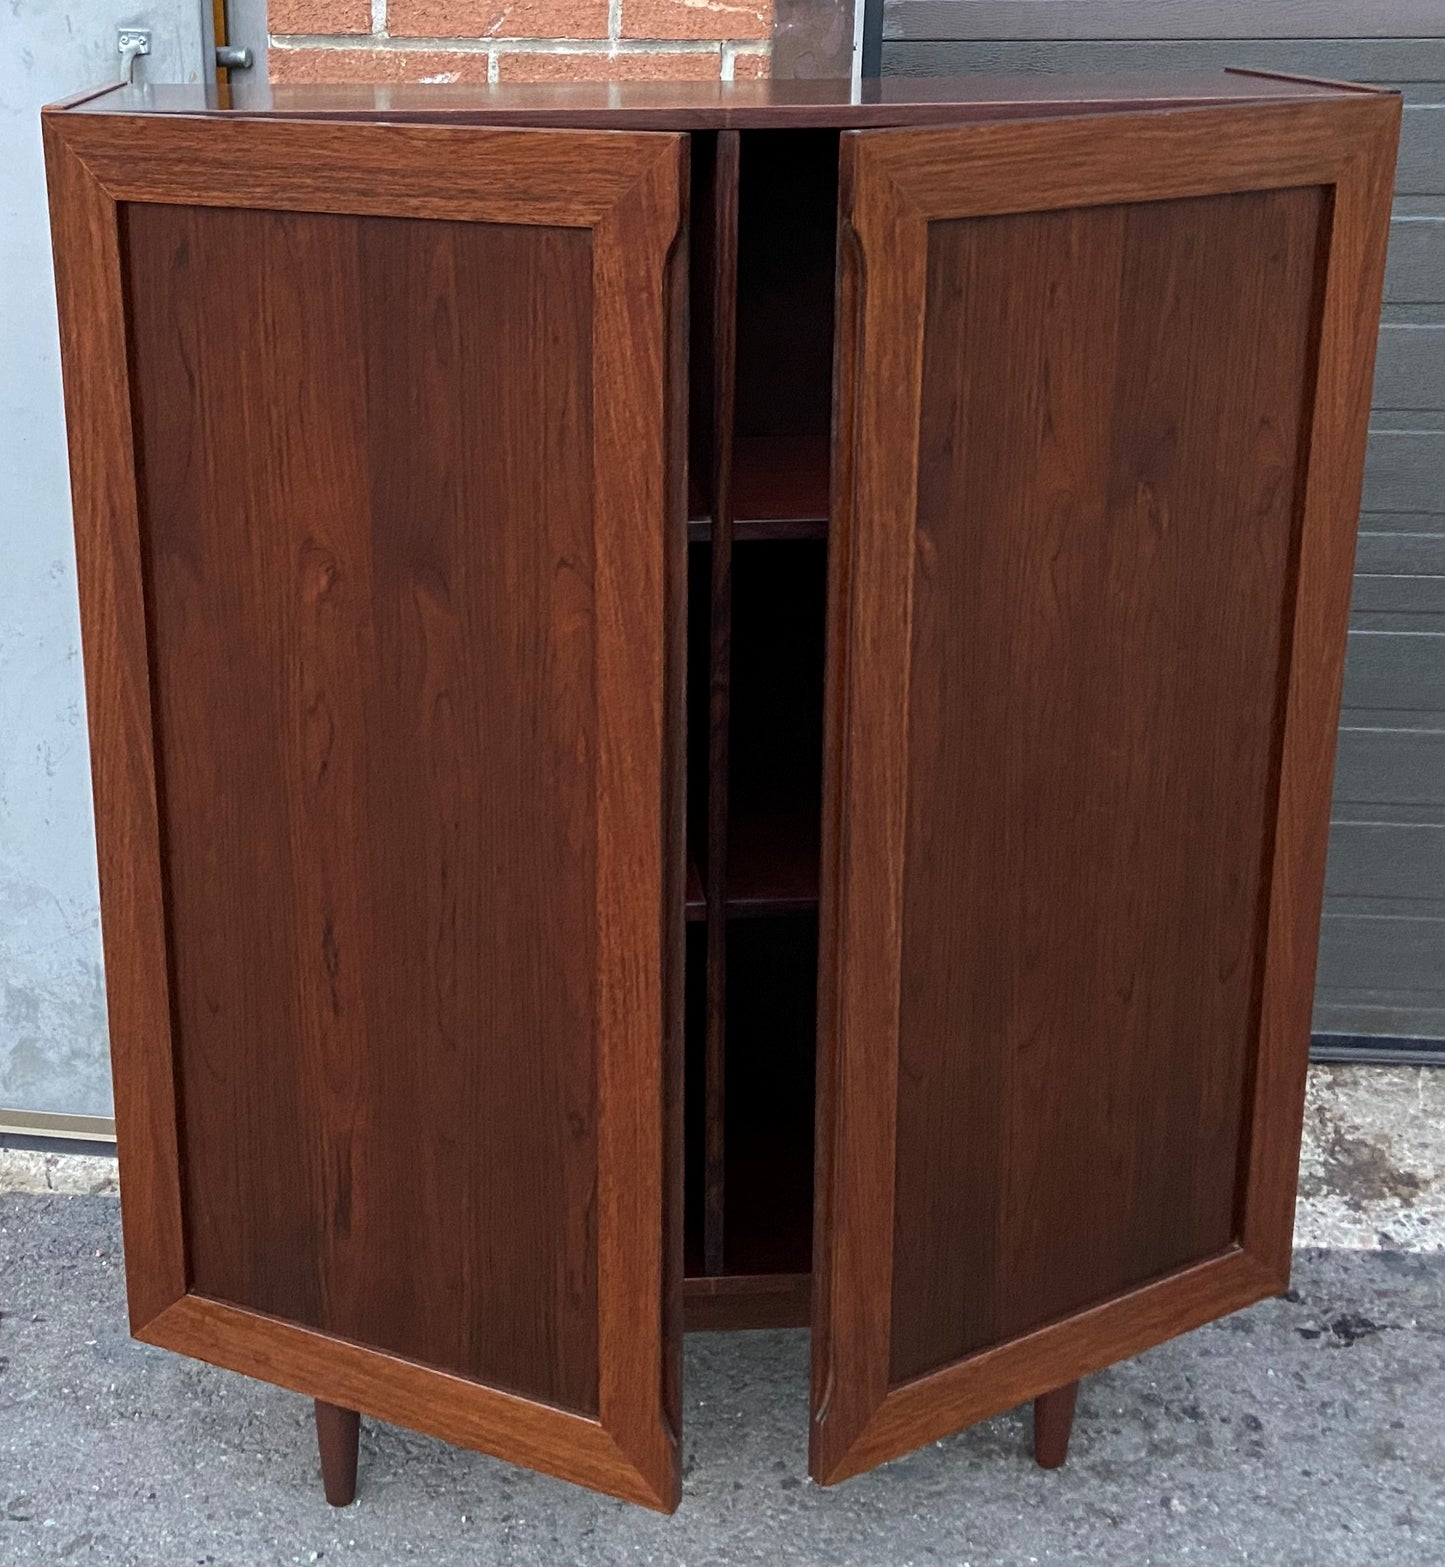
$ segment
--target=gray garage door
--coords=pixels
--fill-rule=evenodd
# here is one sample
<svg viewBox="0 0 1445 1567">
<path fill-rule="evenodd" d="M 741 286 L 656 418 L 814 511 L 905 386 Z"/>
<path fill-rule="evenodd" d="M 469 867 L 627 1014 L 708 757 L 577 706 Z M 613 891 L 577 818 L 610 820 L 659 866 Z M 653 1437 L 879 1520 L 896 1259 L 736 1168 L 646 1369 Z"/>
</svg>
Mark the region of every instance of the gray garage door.
<svg viewBox="0 0 1445 1567">
<path fill-rule="evenodd" d="M 1237 65 L 1391 84 L 1404 91 L 1405 110 L 1354 592 L 1315 1017 L 1319 1034 L 1445 1039 L 1445 0 L 886 0 L 881 67 L 885 75 L 1194 69 Z"/>
</svg>

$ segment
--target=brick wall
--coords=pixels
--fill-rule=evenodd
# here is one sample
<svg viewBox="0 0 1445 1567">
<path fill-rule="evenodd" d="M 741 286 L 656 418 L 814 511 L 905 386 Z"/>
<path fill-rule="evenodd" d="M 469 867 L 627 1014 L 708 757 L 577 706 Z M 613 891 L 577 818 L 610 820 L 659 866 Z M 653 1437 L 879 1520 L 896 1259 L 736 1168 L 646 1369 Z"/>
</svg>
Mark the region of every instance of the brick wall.
<svg viewBox="0 0 1445 1567">
<path fill-rule="evenodd" d="M 530 82 L 560 80 L 742 79 L 769 75 L 774 0 L 269 0 L 269 73 L 275 82 Z"/>
</svg>

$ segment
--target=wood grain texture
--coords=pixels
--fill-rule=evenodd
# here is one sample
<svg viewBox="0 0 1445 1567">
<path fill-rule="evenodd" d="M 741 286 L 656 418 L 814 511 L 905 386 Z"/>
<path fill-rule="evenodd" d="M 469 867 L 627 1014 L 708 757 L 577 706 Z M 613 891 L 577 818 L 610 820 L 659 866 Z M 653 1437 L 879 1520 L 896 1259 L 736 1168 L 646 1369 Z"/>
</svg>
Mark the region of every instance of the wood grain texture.
<svg viewBox="0 0 1445 1567">
<path fill-rule="evenodd" d="M 244 116 L 380 121 L 704 131 L 780 128 L 895 126 L 1059 113 L 1073 114 L 1330 96 L 1328 84 L 1263 80 L 1216 71 L 1037 76 L 969 74 L 952 78 L 844 80 L 466 85 L 353 84 L 276 86 L 263 82 L 230 86 L 146 84 L 145 89 L 106 93 L 78 111 L 100 115 Z"/>
<path fill-rule="evenodd" d="M 858 235 L 850 222 L 852 149 L 843 144 L 847 156 L 841 157 L 835 312 L 835 338 L 826 611 L 818 923 L 819 939 L 814 1147 L 809 1463 L 815 1478 L 832 1455 L 822 1452 L 822 1431 L 838 1385 L 846 1404 L 851 1399 L 834 1354 L 837 1338 L 833 1305 L 839 1291 L 851 1289 L 848 1237 L 839 1229 L 834 1162 L 839 1150 L 843 1099 L 839 1037 L 845 975 L 839 947 L 842 930 L 843 862 L 847 844 L 843 786 L 847 759 L 852 597 L 852 501 L 862 425 L 861 345 L 864 301 L 864 263 Z"/>
<path fill-rule="evenodd" d="M 684 640 L 677 595 L 684 584 L 685 516 L 679 337 L 684 330 L 682 276 L 666 274 L 685 218 L 689 185 L 686 143 L 671 139 L 634 166 L 634 181 L 594 232 L 593 388 L 596 564 L 597 834 L 598 1034 L 599 1383 L 601 1420 L 664 1511 L 676 1508 L 681 1488 L 681 1214 L 668 1198 L 679 1189 L 683 817 L 675 790 L 680 752 L 677 711 L 667 712 L 668 696 L 680 701 Z M 670 1214 L 674 1233 L 660 1234 Z"/>
<path fill-rule="evenodd" d="M 185 1293 L 186 1281 L 159 819 L 152 752 L 152 714 L 136 502 L 135 448 L 127 379 L 121 269 L 114 202 L 69 147 L 55 117 L 44 126 L 65 393 L 93 784 L 118 1158 L 126 1193 L 122 1203 L 129 1321 L 135 1331 Z"/>
<path fill-rule="evenodd" d="M 255 207 L 264 192 L 265 209 L 575 227 L 599 226 L 634 189 L 640 172 L 656 160 L 652 143 L 628 135 L 576 132 L 561 135 L 498 128 L 483 136 L 472 126 L 387 124 L 233 118 L 211 121 L 154 115 L 90 116 L 74 112 L 47 116 L 113 200 L 221 207 Z"/>
<path fill-rule="evenodd" d="M 210 1301 L 202 1354 L 245 1371 L 267 1365 L 266 1332 L 289 1336 L 277 1379 L 347 1408 L 373 1408 L 327 1381 L 406 1364 L 408 1423 L 488 1431 L 493 1451 L 586 1480 L 606 1452 L 604 1487 L 666 1509 L 677 1502 L 681 1308 L 680 1126 L 682 815 L 671 773 L 681 736 L 682 360 L 685 272 L 669 259 L 685 206 L 685 150 L 676 138 L 601 138 L 599 180 L 564 176 L 566 137 L 510 138 L 513 175 L 486 187 L 485 132 L 456 149 L 421 132 L 370 144 L 362 127 L 289 127 L 293 179 L 283 200 L 250 181 L 256 212 L 212 186 L 238 127 L 156 126 L 149 162 L 167 189 L 104 190 L 57 146 L 57 207 L 71 224 L 89 199 L 105 244 L 78 249 L 82 289 L 61 297 L 73 332 L 85 305 L 131 328 L 140 496 L 77 461 L 77 521 L 127 546 L 115 575 L 138 609 L 117 665 L 138 692 L 157 693 L 129 770 L 102 706 L 96 764 L 101 850 L 164 886 L 170 952 L 162 962 L 134 929 L 114 944 L 112 1025 L 119 1083 L 183 1082 L 185 1164 L 131 1116 L 135 1189 L 185 1214 L 187 1257 L 160 1274 L 154 1222 L 127 1235 L 154 1309 L 136 1321 L 156 1341 L 191 1349 L 192 1291 Z M 123 396 L 96 405 L 96 388 L 125 386 L 124 343 L 76 362 L 76 453 L 131 444 Z M 549 1410 L 541 1449 L 524 1456 L 486 1412 L 498 1398 Z M 201 319 L 220 286 L 263 328 L 223 355 Z M 110 584 L 84 603 L 87 635 L 119 636 Z M 455 149 L 451 192 L 432 208 L 418 192 Z M 162 801 L 154 848 L 116 831 L 145 812 Z M 177 1028 L 140 1031 L 123 1007 L 130 993 Z M 116 265 L 115 197 L 126 199 L 127 279 Z M 390 190 L 405 217 L 340 216 L 384 208 Z"/>
<path fill-rule="evenodd" d="M 314 1415 L 324 1493 L 329 1504 L 335 1507 L 349 1506 L 355 1499 L 357 1474 L 360 1418 L 356 1411 L 342 1408 L 318 1399 L 314 1403 Z"/>
<path fill-rule="evenodd" d="M 153 95 L 154 116 L 122 92 L 47 118 L 96 787 L 132 1324 L 146 1339 L 665 1509 L 678 1499 L 681 1329 L 682 494 L 685 155 L 676 138 L 524 131 L 519 125 L 886 125 L 1188 106 L 1190 112 L 890 134 L 850 147 L 839 288 L 829 673 L 818 1136 L 814 1473 L 838 1479 L 1280 1287 L 1286 1263 L 1307 1012 L 1348 572 L 1396 104 L 1306 84 L 1209 84 L 908 84 L 857 100 L 815 83 L 790 92 L 589 96 L 303 94 L 251 117 L 210 113 L 203 95 Z M 887 790 L 907 778 L 912 716 L 908 670 L 896 665 L 899 603 L 868 584 L 907 580 L 904 609 L 928 616 L 914 577 L 930 223 L 1051 212 L 1086 255 L 1097 204 L 1191 199 L 1289 209 L 1328 187 L 1331 261 L 1316 298 L 1318 380 L 1280 657 L 1289 699 L 1275 757 L 1281 820 L 1258 900 L 1265 931 L 1258 1049 L 1235 1079 L 1241 1205 L 1223 1243 L 1215 1187 L 1181 1178 L 1195 1247 L 1182 1268 L 1052 1321 L 933 1368 L 926 1340 L 948 1313 L 892 1344 L 896 1191 L 896 1077 L 909 874 L 934 813 Z M 531 746 L 562 748 L 509 839 L 479 810 L 493 870 L 520 866 L 563 819 L 561 874 L 529 879 L 516 929 L 493 932 L 480 851 L 461 834 L 460 775 L 528 785 L 521 748 L 483 750 L 464 710 L 484 694 Z M 197 309 L 203 268 L 238 290 L 293 366 L 321 341 L 319 374 L 286 379 L 293 424 L 266 430 L 268 456 L 208 495 L 255 406 L 226 403 L 237 368 Z M 468 930 L 529 976 L 502 1004 L 551 1043 L 497 1076 L 509 1113 L 478 1112 L 454 1019 L 491 1004 L 465 961 Z M 518 1290 L 551 1302 L 531 1315 L 504 1301 L 500 1336 L 369 1286 L 377 1237 L 464 1293 L 495 1249 Z M 517 1272 L 494 1188 L 458 1215 L 460 1254 L 440 1221 L 479 1126 L 511 1174 L 549 1145 L 516 1209 L 555 1227 Z M 731 511 L 755 511 L 756 537 L 822 536 L 815 472 L 775 452 L 737 463 Z M 471 1120 L 442 1105 L 443 1137 L 423 1152 L 427 1210 L 406 1231 L 376 1192 L 389 1159 L 379 1132 L 460 1082 Z M 488 472 L 545 514 L 548 483 L 595 513 L 544 588 L 537 557 L 560 540 L 470 532 Z M 782 1273 L 688 1282 L 689 1326 L 804 1320 L 805 1256 Z M 590 438 L 590 470 L 511 476 L 473 435 L 493 358 L 516 375 L 508 421 L 520 447 Z M 503 267 L 499 338 L 471 320 L 467 369 L 455 363 L 457 285 Z M 215 1139 L 255 1140 L 301 1184 L 247 1185 Z M 147 326 L 122 262 L 191 280 Z M 261 1022 L 234 1053 L 205 1048 L 212 1002 Z M 458 591 L 497 578 L 531 585 L 484 626 Z M 374 422 L 392 448 L 428 454 L 423 477 L 372 460 L 355 427 Z M 198 1262 L 213 1289 L 259 1289 L 308 1324 L 209 1296 L 186 1273 Z M 569 981 L 542 995 L 532 924 L 551 933 Z M 181 1157 L 176 1065 L 190 1073 L 179 1120 L 220 1173 L 208 1182 Z M 216 928 L 239 933 L 253 973 L 220 972 Z M 556 329 L 550 361 L 507 333 L 518 318 Z M 940 703 L 970 650 L 943 626 Z M 226 902 L 204 876 L 228 855 L 248 872 Z M 579 1123 L 566 1113 L 579 1060 L 594 1089 Z M 230 674 L 210 703 L 193 644 Z M 387 1342 L 350 1342 L 326 1317 L 336 1311 Z M 863 538 L 860 520 L 903 516 L 902 534 Z M 941 275 L 984 264 L 938 242 Z M 956 459 L 945 423 L 933 426 L 938 472 Z M 489 688 L 508 656 L 535 682 Z M 406 1050 L 420 1037 L 438 1069 L 427 1082 Z M 1165 1234 L 1159 1224 L 1119 1249 L 1141 1256 Z M 407 298 L 377 292 L 381 270 L 406 279 Z M 585 715 L 561 733 L 551 695 Z M 928 407 L 946 401 L 948 369 L 936 367 Z M 136 488 L 173 514 L 154 529 Z M 240 1215 L 229 1246 L 204 1223 Z M 587 679 L 567 657 L 595 639 Z M 550 417 L 580 405 L 586 381 L 591 420 Z M 930 328 L 958 331 L 966 300 Z M 174 918 L 174 886 L 201 922 Z M 190 807 L 220 802 L 205 832 Z M 955 767 L 946 794 L 976 786 Z M 254 916 L 275 892 L 280 919 Z"/>
<path fill-rule="evenodd" d="M 1327 98 L 1299 103 L 1250 104 L 1167 113 L 1111 114 L 1085 124 L 1063 120 L 1026 125 L 996 124 L 911 130 L 867 137 L 868 157 L 855 178 L 898 201 L 914 222 L 1084 207 L 1332 183 L 1358 169 L 1371 128 L 1399 116 L 1401 102 L 1394 93 L 1335 92 Z M 1198 157 L 1198 148 L 1214 143 L 1213 156 Z M 957 155 L 963 139 L 970 145 L 967 159 Z M 862 142 L 862 133 L 848 133 L 849 146 Z"/>
<path fill-rule="evenodd" d="M 590 246 L 585 231 L 135 205 L 125 225 L 151 658 L 165 831 L 188 1256 L 192 1289 L 595 1416 L 598 1407 L 596 1177 L 595 814 L 598 693 L 594 684 Z M 217 279 L 253 330 L 239 349 L 208 330 Z M 488 319 L 456 303 L 487 296 Z"/>
<path fill-rule="evenodd" d="M 661 1413 L 666 1446 L 654 1452 L 652 1461 L 672 1462 L 672 1479 L 667 1499 L 674 1507 L 681 1488 L 683 1284 L 685 1269 L 685 1164 L 687 1013 L 687 907 L 697 874 L 688 855 L 689 553 L 686 530 L 689 421 L 689 364 L 691 146 L 685 145 L 676 172 L 676 211 L 670 243 L 663 262 L 663 534 L 662 751 L 660 772 L 662 901 L 658 911 L 663 1040 L 661 1057 L 660 1294 Z M 645 1206 L 637 1239 L 646 1235 Z M 634 330 L 645 329 L 645 319 L 633 323 Z M 649 223 L 659 214 L 647 211 Z"/>
<path fill-rule="evenodd" d="M 589 1413 L 596 1413 L 595 1057 L 592 803 L 596 697 L 590 653 L 590 249 L 584 232 L 135 205 L 126 225 L 157 744 L 163 783 L 190 1272 L 194 1289 Z M 206 329 L 215 278 L 255 330 L 239 353 Z M 444 303 L 486 293 L 497 307 L 488 323 Z M 384 322 L 363 342 L 351 323 Z M 489 1126 L 483 1159 L 469 1133 Z"/>
<path fill-rule="evenodd" d="M 1033 1416 L 1033 1451 L 1036 1464 L 1043 1469 L 1058 1469 L 1066 1461 L 1080 1383 L 1074 1381 L 1034 1399 Z"/>
<path fill-rule="evenodd" d="M 844 137 L 844 248 L 832 580 L 828 760 L 823 867 L 814 1476 L 836 1480 L 1282 1286 L 1308 1034 L 1309 989 L 1282 956 L 1314 945 L 1328 796 L 1291 797 L 1290 768 L 1328 771 L 1350 566 L 1338 554 L 1357 491 L 1369 366 L 1360 340 L 1377 308 L 1396 102 L 1365 96 L 1322 105 Z M 1322 416 L 1348 471 L 1327 508 L 1315 500 Z M 1366 323 L 1346 348 L 1330 323 L 1336 290 Z M 1074 1210 L 1105 1189 L 1123 1201 L 1114 1214 Z M 1309 751 L 1294 741 L 1297 710 L 1308 713 Z M 1304 566 L 1320 549 L 1338 576 Z"/>
<path fill-rule="evenodd" d="M 114 81 L 100 85 L 81 89 L 45 106 L 45 112 L 50 114 L 77 109 L 107 94 L 125 92 L 130 84 Z"/>
<path fill-rule="evenodd" d="M 1352 140 L 1350 165 L 1334 187 L 1330 263 L 1322 282 L 1321 320 L 1307 469 L 1302 478 L 1302 522 L 1292 620 L 1274 852 L 1269 874 L 1268 923 L 1252 1103 L 1249 1114 L 1241 1228 L 1243 1245 L 1271 1267 L 1281 1290 L 1288 1282 L 1307 1061 L 1301 1038 L 1307 1031 L 1315 984 L 1335 749 L 1338 730 L 1354 558 L 1400 114 L 1398 98 L 1370 103 L 1370 125 Z"/>
<path fill-rule="evenodd" d="M 1058 1322 L 984 1351 L 964 1361 L 893 1389 L 879 1402 L 858 1437 L 822 1483 L 834 1483 L 1049 1392 L 1067 1380 L 1080 1379 L 1139 1352 L 1279 1292 L 1278 1274 L 1236 1248 Z M 847 1386 L 841 1377 L 833 1385 L 835 1390 Z"/>
<path fill-rule="evenodd" d="M 807 1327 L 810 1321 L 811 1279 L 807 1273 L 763 1273 L 690 1277 L 684 1283 L 685 1318 L 688 1332 L 737 1331 Z"/>
<path fill-rule="evenodd" d="M 900 999 L 890 1377 L 896 1384 L 1223 1249 L 1235 1238 L 1235 1178 L 1260 972 L 1263 900 L 1277 780 L 1285 606 L 1293 572 L 1302 418 L 1310 385 L 1325 198 L 1318 186 L 1024 215 L 930 226 L 912 607 Z"/>
<path fill-rule="evenodd" d="M 395 1424 L 533 1468 L 654 1509 L 671 1510 L 664 1500 L 601 1421 L 583 1417 L 306 1328 L 188 1293 L 135 1334 L 138 1339 Z"/>
</svg>

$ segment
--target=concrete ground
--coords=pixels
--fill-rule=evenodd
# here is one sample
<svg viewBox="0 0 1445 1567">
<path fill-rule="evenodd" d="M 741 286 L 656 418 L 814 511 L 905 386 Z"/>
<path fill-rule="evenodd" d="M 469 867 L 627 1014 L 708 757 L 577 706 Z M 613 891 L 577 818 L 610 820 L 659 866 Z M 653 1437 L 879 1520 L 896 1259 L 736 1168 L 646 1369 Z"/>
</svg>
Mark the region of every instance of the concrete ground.
<svg viewBox="0 0 1445 1567">
<path fill-rule="evenodd" d="M 1292 1293 L 1197 1332 L 1085 1382 L 1068 1466 L 1049 1475 L 1031 1465 L 1024 1412 L 1004 1416 L 842 1486 L 824 1490 L 806 1480 L 807 1334 L 696 1336 L 687 1345 L 685 1490 L 681 1511 L 668 1520 L 398 1429 L 365 1422 L 358 1502 L 337 1513 L 320 1496 L 309 1404 L 299 1397 L 134 1343 L 125 1335 L 118 1210 L 112 1194 L 53 1195 L 106 1180 L 103 1165 L 32 1164 L 29 1191 L 0 1196 L 0 1562 L 264 1567 L 268 1564 L 669 1564 L 776 1567 L 791 1563 L 947 1567 L 1069 1563 L 1267 1564 L 1271 1567 L 1445 1564 L 1445 1115 L 1445 1072 L 1317 1073 L 1301 1191 L 1300 1249 Z"/>
</svg>

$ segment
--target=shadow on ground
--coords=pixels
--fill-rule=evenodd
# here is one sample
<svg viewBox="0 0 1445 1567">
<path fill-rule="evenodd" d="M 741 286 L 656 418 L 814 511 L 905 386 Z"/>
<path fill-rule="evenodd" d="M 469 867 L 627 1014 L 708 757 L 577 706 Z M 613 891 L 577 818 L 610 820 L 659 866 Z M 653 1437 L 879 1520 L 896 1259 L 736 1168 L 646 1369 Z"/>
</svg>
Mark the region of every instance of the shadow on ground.
<svg viewBox="0 0 1445 1567">
<path fill-rule="evenodd" d="M 1067 1468 L 1045 1475 L 1028 1461 L 1026 1418 L 1012 1413 L 843 1486 L 822 1490 L 806 1479 L 807 1335 L 799 1332 L 690 1338 L 686 1388 L 687 1453 L 683 1508 L 670 1520 L 393 1428 L 364 1422 L 359 1502 L 336 1513 L 321 1498 L 309 1405 L 304 1399 L 131 1342 L 125 1333 L 117 1204 L 112 1197 L 0 1197 L 0 1562 L 242 1567 L 324 1562 L 330 1567 L 487 1563 L 568 1567 L 615 1563 L 731 1567 L 820 1563 L 866 1567 L 992 1567 L 996 1564 L 1267 1564 L 1271 1567 L 1440 1567 L 1445 1555 L 1445 1256 L 1319 1251 L 1297 1253 L 1292 1297 L 1258 1306 L 1086 1382 Z"/>
</svg>

